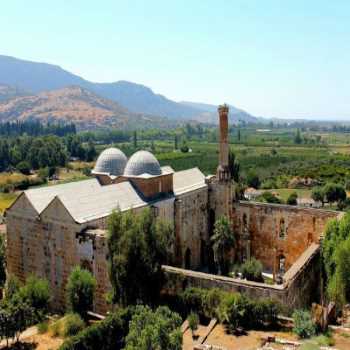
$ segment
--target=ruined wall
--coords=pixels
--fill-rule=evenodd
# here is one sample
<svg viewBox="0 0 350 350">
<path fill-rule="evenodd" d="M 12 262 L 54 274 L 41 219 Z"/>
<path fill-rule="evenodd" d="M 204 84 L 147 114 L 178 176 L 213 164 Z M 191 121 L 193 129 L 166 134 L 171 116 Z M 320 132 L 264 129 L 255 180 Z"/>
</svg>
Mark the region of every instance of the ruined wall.
<svg viewBox="0 0 350 350">
<path fill-rule="evenodd" d="M 176 259 L 176 265 L 194 269 L 195 269 L 201 266 L 206 254 L 206 246 L 208 242 L 208 190 L 206 187 L 177 196 L 175 203 L 175 225 L 176 245 L 175 249 Z"/>
<path fill-rule="evenodd" d="M 319 278 L 319 246 L 315 245 L 311 247 L 304 254 L 293 266 L 294 270 L 289 275 L 288 279 L 281 285 L 272 285 L 210 274 L 194 271 L 182 269 L 170 266 L 162 266 L 167 278 L 167 282 L 163 292 L 174 295 L 189 287 L 197 287 L 207 289 L 217 288 L 229 292 L 239 292 L 253 299 L 266 298 L 275 300 L 285 307 L 283 311 L 287 313 L 291 311 L 295 308 L 306 308 L 310 306 L 312 301 L 318 301 L 320 285 Z"/>
<path fill-rule="evenodd" d="M 285 268 L 287 271 L 290 267 L 313 242 L 318 242 L 321 234 L 323 233 L 327 221 L 340 215 L 339 212 L 306 208 L 302 208 L 294 206 L 269 204 L 263 203 L 241 202 L 233 206 L 232 217 L 235 232 L 239 233 L 239 256 L 245 257 L 253 256 L 261 261 L 266 269 L 276 272 L 279 268 L 279 257 L 285 257 Z"/>
</svg>

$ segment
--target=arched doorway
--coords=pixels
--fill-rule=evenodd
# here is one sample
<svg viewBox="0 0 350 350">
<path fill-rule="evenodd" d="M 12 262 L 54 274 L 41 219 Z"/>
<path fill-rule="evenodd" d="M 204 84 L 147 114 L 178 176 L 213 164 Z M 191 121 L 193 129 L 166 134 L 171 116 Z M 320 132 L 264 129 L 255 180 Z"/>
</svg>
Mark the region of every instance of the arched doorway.
<svg viewBox="0 0 350 350">
<path fill-rule="evenodd" d="M 185 254 L 185 269 L 191 269 L 191 250 L 188 248 L 187 247 Z"/>
</svg>

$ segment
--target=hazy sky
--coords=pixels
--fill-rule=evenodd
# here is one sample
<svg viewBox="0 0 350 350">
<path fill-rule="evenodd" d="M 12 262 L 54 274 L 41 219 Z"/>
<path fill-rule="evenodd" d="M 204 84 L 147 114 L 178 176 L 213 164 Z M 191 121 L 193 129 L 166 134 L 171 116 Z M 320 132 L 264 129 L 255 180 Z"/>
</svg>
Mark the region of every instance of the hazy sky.
<svg viewBox="0 0 350 350">
<path fill-rule="evenodd" d="M 2 0 L 0 8 L 0 53 L 26 59 L 56 64 L 87 79 L 100 82 L 124 79 L 149 86 L 156 92 L 176 100 L 188 100 L 212 103 L 229 102 L 258 116 L 291 117 L 350 118 L 350 0 L 183 0 L 136 1 L 74 0 L 43 1 L 35 0 Z"/>
</svg>

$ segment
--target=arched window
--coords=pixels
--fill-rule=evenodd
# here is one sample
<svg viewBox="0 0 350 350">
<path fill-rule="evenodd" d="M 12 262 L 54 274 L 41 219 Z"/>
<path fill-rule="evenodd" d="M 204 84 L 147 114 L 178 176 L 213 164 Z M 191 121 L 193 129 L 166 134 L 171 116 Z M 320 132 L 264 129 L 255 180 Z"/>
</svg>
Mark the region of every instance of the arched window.
<svg viewBox="0 0 350 350">
<path fill-rule="evenodd" d="M 286 271 L 285 265 L 286 261 L 286 259 L 284 255 L 282 253 L 280 256 L 279 254 L 278 261 L 278 271 L 280 275 L 284 275 L 284 274 Z"/>
<path fill-rule="evenodd" d="M 286 231 L 285 222 L 283 218 L 280 221 L 279 233 L 279 237 L 280 239 L 284 239 L 286 235 Z"/>
<path fill-rule="evenodd" d="M 244 233 L 248 232 L 248 222 L 246 213 L 244 213 L 242 219 L 243 227 L 243 231 Z"/>
</svg>

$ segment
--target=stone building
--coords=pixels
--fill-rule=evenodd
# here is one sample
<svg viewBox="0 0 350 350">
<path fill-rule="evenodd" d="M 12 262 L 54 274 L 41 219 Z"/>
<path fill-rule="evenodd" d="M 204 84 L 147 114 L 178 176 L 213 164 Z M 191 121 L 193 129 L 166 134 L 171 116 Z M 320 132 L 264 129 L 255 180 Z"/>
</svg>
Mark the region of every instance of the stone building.
<svg viewBox="0 0 350 350">
<path fill-rule="evenodd" d="M 177 172 L 168 166 L 161 167 L 157 159 L 148 151 L 138 151 L 128 159 L 121 151 L 115 148 L 108 148 L 100 154 L 93 171 L 94 178 L 82 181 L 24 191 L 6 212 L 7 236 L 7 273 L 16 275 L 22 281 L 31 274 L 48 279 L 50 283 L 55 307 L 63 307 L 65 300 L 65 287 L 70 271 L 78 264 L 90 270 L 98 281 L 94 309 L 103 314 L 108 309 L 105 296 L 110 287 L 108 275 L 106 228 L 109 215 L 115 210 L 138 212 L 146 207 L 150 207 L 155 216 L 166 220 L 173 225 L 175 237 L 175 266 L 189 270 L 201 270 L 208 271 L 212 258 L 210 239 L 216 219 L 223 215 L 229 217 L 237 239 L 235 255 L 238 260 L 243 261 L 254 256 L 262 261 L 265 269 L 273 272 L 274 276 L 286 274 L 312 245 L 318 242 L 328 219 L 337 215 L 333 212 L 285 206 L 236 201 L 229 166 L 228 119 L 228 106 L 219 106 L 220 130 L 220 140 L 219 161 L 216 175 L 207 177 L 197 168 Z"/>
</svg>

